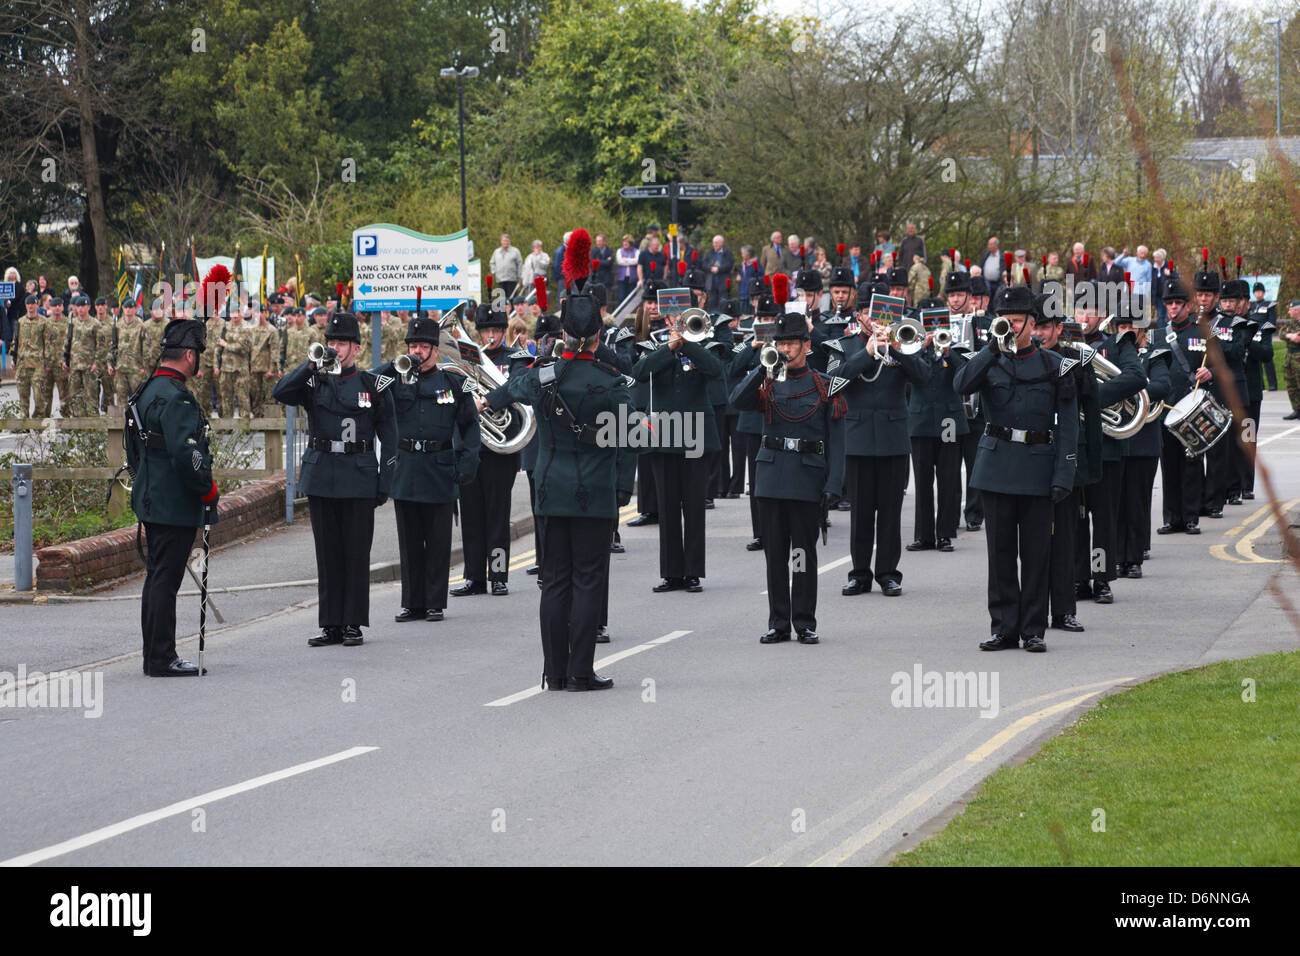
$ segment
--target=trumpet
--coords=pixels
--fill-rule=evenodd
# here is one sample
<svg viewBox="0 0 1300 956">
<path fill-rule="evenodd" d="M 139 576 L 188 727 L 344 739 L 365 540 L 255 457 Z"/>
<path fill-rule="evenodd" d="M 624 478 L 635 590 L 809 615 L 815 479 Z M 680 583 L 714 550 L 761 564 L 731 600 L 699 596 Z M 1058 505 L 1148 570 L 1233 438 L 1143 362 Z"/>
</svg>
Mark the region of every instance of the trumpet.
<svg viewBox="0 0 1300 956">
<path fill-rule="evenodd" d="M 400 354 L 393 361 L 393 367 L 395 372 L 400 376 L 403 383 L 409 385 L 418 377 L 419 372 L 419 368 L 409 354 Z"/>
<path fill-rule="evenodd" d="M 947 327 L 941 327 L 934 332 L 932 342 L 935 349 L 941 351 L 952 346 L 953 341 L 953 337 L 951 329 Z"/>
<path fill-rule="evenodd" d="M 1014 340 L 1011 321 L 1003 316 L 996 316 L 990 324 L 989 333 L 998 343 L 1003 352 L 1009 352 L 1014 351 Z"/>
<path fill-rule="evenodd" d="M 714 334 L 710 317 L 705 310 L 697 308 L 689 308 L 683 311 L 679 319 L 679 327 L 682 337 L 689 342 L 700 342 L 712 338 Z"/>
<path fill-rule="evenodd" d="M 336 350 L 316 341 L 309 345 L 308 354 L 308 360 L 317 366 L 318 370 L 326 374 L 340 374 L 341 369 L 338 363 Z"/>
<path fill-rule="evenodd" d="M 890 344 L 898 349 L 901 354 L 912 355 L 919 353 L 924 345 L 925 330 L 921 323 L 914 319 L 904 319 L 889 326 L 889 334 Z"/>
<path fill-rule="evenodd" d="M 768 343 L 760 351 L 760 363 L 765 370 L 768 379 L 776 377 L 778 381 L 784 381 L 786 375 L 785 362 L 780 352 L 774 344 Z"/>
</svg>

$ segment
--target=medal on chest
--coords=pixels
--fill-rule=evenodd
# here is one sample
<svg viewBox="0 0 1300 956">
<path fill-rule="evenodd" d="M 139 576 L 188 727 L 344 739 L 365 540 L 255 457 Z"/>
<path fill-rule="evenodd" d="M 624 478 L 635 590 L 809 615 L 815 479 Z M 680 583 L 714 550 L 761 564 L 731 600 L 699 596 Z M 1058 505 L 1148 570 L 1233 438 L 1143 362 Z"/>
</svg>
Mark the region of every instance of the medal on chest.
<svg viewBox="0 0 1300 956">
<path fill-rule="evenodd" d="M 371 408 L 371 400 L 370 393 L 362 391 L 357 393 L 357 403 L 359 408 Z"/>
<path fill-rule="evenodd" d="M 434 395 L 437 404 L 449 404 L 454 403 L 455 399 L 454 393 L 449 389 L 436 389 Z"/>
</svg>

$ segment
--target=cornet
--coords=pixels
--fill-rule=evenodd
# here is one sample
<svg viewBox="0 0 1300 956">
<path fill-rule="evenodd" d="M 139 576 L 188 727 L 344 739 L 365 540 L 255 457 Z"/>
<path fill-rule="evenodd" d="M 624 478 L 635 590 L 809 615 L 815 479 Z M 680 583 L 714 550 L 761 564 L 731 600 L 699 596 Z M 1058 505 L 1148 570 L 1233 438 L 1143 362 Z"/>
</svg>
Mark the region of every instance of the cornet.
<svg viewBox="0 0 1300 956">
<path fill-rule="evenodd" d="M 319 371 L 325 374 L 339 375 L 341 371 L 337 358 L 337 353 L 335 349 L 326 346 L 318 342 L 312 342 L 308 350 L 308 360 L 315 365 Z"/>
<path fill-rule="evenodd" d="M 946 327 L 941 327 L 934 332 L 932 342 L 935 349 L 941 351 L 952 346 L 953 340 L 953 336 L 950 328 Z"/>
<path fill-rule="evenodd" d="M 924 345 L 925 330 L 921 323 L 914 319 L 904 319 L 889 326 L 889 338 L 891 346 L 897 348 L 900 353 L 906 355 L 913 355 L 919 353 Z"/>
<path fill-rule="evenodd" d="M 1003 352 L 1014 352 L 1015 346 L 1012 325 L 1009 319 L 1002 316 L 997 316 L 992 320 L 989 330 L 990 336 L 994 338 Z"/>
<path fill-rule="evenodd" d="M 419 374 L 419 367 L 409 354 L 402 354 L 393 359 L 393 366 L 394 370 L 401 378 L 403 384 L 409 385 L 413 383 Z"/>
<path fill-rule="evenodd" d="M 779 381 L 785 381 L 786 375 L 785 362 L 780 352 L 775 345 L 769 343 L 760 350 L 760 363 L 765 370 L 768 380 L 774 377 Z"/>
<path fill-rule="evenodd" d="M 698 343 L 713 337 L 713 330 L 711 320 L 708 314 L 705 310 L 697 308 L 689 308 L 683 311 L 679 319 L 678 327 L 682 336 L 686 341 Z"/>
</svg>

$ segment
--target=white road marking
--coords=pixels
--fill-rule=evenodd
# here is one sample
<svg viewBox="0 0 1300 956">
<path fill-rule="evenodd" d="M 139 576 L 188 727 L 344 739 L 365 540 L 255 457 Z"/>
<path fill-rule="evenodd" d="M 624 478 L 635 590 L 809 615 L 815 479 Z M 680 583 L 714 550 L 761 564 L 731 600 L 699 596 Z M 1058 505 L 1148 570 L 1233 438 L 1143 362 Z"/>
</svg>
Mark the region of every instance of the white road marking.
<svg viewBox="0 0 1300 956">
<path fill-rule="evenodd" d="M 663 645 L 693 632 L 690 630 L 680 630 L 671 632 L 656 639 L 633 646 L 595 661 L 594 668 L 599 669 L 654 647 Z M 543 693 L 541 685 L 489 702 L 483 706 L 496 707 L 504 707 Z"/>
<path fill-rule="evenodd" d="M 842 557 L 830 563 L 820 566 L 817 572 L 819 576 L 838 567 L 850 562 L 852 558 L 851 554 Z M 761 590 L 759 595 L 767 595 L 767 590 Z"/>
<path fill-rule="evenodd" d="M 1281 438 L 1288 436 L 1300 430 L 1300 425 L 1288 428 L 1284 431 L 1257 442 L 1257 447 L 1259 447 Z"/>
<path fill-rule="evenodd" d="M 372 746 L 359 746 L 331 755 L 247 780 L 241 783 L 211 791 L 85 834 L 42 849 L 1 861 L 0 866 L 13 867 L 28 866 L 79 850 L 175 815 L 276 782 L 379 749 Z"/>
</svg>

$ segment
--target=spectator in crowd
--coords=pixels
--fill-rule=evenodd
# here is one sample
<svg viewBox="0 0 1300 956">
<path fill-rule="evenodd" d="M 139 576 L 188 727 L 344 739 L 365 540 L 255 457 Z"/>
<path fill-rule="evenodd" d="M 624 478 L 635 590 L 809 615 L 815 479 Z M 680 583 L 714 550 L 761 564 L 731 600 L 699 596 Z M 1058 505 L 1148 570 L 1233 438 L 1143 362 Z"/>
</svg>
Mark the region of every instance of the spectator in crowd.
<svg viewBox="0 0 1300 956">
<path fill-rule="evenodd" d="M 591 276 L 595 283 L 602 286 L 607 290 L 612 290 L 614 286 L 614 249 L 608 245 L 606 236 L 602 233 L 596 235 L 594 245 L 591 250 L 591 258 L 595 264 Z"/>
<path fill-rule="evenodd" d="M 38 295 L 53 294 L 48 279 L 44 274 L 40 274 L 37 278 L 38 287 L 37 292 Z"/>
<path fill-rule="evenodd" d="M 75 296 L 81 294 L 81 285 L 78 277 L 74 275 L 70 275 L 67 280 L 67 289 L 63 292 L 62 296 L 64 307 L 64 312 L 68 311 L 71 299 Z"/>
<path fill-rule="evenodd" d="M 849 266 L 853 271 L 855 280 L 860 282 L 863 278 L 862 264 L 863 260 L 861 243 L 855 242 L 849 246 L 849 250 L 847 258 L 844 264 Z"/>
<path fill-rule="evenodd" d="M 638 258 L 638 280 L 644 282 L 652 276 L 663 280 L 666 274 L 668 259 L 666 254 L 661 248 L 659 239 L 657 235 L 651 238 L 645 250 L 641 251 Z"/>
<path fill-rule="evenodd" d="M 1127 272 L 1132 284 L 1132 291 L 1146 298 L 1150 295 L 1154 272 L 1153 264 L 1148 257 L 1148 247 L 1144 245 L 1139 245 L 1136 250 L 1136 255 L 1128 255 L 1128 247 L 1124 248 L 1118 260 L 1118 264 L 1123 272 Z"/>
<path fill-rule="evenodd" d="M 923 238 L 918 235 L 916 223 L 910 221 L 905 223 L 905 235 L 899 244 L 897 260 L 902 265 L 910 270 L 914 262 L 913 257 L 919 255 L 924 263 L 928 258 L 925 243 Z"/>
<path fill-rule="evenodd" d="M 705 252 L 701 258 L 702 266 L 706 273 L 706 287 L 708 294 L 708 310 L 718 310 L 720 301 L 728 298 L 727 281 L 731 277 L 735 267 L 734 254 L 725 246 L 724 237 L 720 234 L 713 237 L 711 249 Z"/>
<path fill-rule="evenodd" d="M 1098 272 L 1098 281 L 1110 283 L 1122 283 L 1124 279 L 1123 270 L 1117 262 L 1117 254 L 1113 247 L 1107 246 L 1102 249 L 1102 264 Z"/>
<path fill-rule="evenodd" d="M 555 285 L 557 292 L 562 293 L 566 284 L 562 274 L 562 266 L 566 247 L 571 235 L 571 231 L 564 233 L 563 240 L 554 252 L 551 263 L 551 278 Z"/>
<path fill-rule="evenodd" d="M 877 277 L 887 277 L 889 270 L 893 267 L 894 261 L 894 254 L 886 252 L 881 254 L 877 262 L 875 273 Z"/>
<path fill-rule="evenodd" d="M 1167 259 L 1167 251 L 1162 248 L 1157 248 L 1152 254 L 1152 300 L 1159 322 L 1163 323 L 1167 321 L 1167 312 L 1164 301 L 1164 295 L 1166 284 L 1174 274 L 1173 266 Z"/>
<path fill-rule="evenodd" d="M 1097 276 L 1096 263 L 1092 261 L 1086 252 L 1084 243 L 1077 242 L 1073 244 L 1072 256 L 1064 268 L 1067 275 L 1074 275 L 1076 282 L 1084 280 L 1095 280 Z"/>
<path fill-rule="evenodd" d="M 930 282 L 932 274 L 927 265 L 924 256 L 915 252 L 912 256 L 912 263 L 908 271 L 908 286 L 911 302 L 914 307 L 921 299 L 931 296 Z"/>
<path fill-rule="evenodd" d="M 536 348 L 530 336 L 530 328 L 528 324 L 522 317 L 512 316 L 508 320 L 505 341 L 507 347 L 524 350 L 536 355 Z"/>
<path fill-rule="evenodd" d="M 623 234 L 620 247 L 615 254 L 616 277 L 619 303 L 626 299 L 632 292 L 638 283 L 638 259 L 641 252 L 633 246 L 634 240 L 631 234 Z"/>
<path fill-rule="evenodd" d="M 1010 280 L 1008 284 L 1033 286 L 1035 271 L 1032 264 L 1028 261 L 1026 249 L 1015 249 L 1011 270 Z"/>
<path fill-rule="evenodd" d="M 523 271 L 521 275 L 521 292 L 525 297 L 532 288 L 536 276 L 546 277 L 549 273 L 551 262 L 550 256 L 544 251 L 541 239 L 534 239 L 531 245 L 531 253 L 525 258 Z"/>
<path fill-rule="evenodd" d="M 762 286 L 763 269 L 755 256 L 753 247 L 749 245 L 742 245 L 741 250 L 742 261 L 739 270 L 739 283 L 738 296 L 742 305 L 742 309 L 749 310 L 749 300 L 752 296 L 755 285 Z"/>
<path fill-rule="evenodd" d="M 803 266 L 803 258 L 800 251 L 801 243 L 800 237 L 792 233 L 787 240 L 786 247 L 782 255 L 780 271 L 792 276 Z"/>
<path fill-rule="evenodd" d="M 638 251 L 642 252 L 647 249 L 652 238 L 656 240 L 660 240 L 660 227 L 657 222 L 653 222 L 648 225 L 646 235 L 641 240 L 638 247 Z"/>
<path fill-rule="evenodd" d="M 519 285 L 523 269 L 523 258 L 518 249 L 512 246 L 510 234 L 502 234 L 500 238 L 500 247 L 492 253 L 488 269 L 494 277 L 496 285 L 508 299 Z"/>
<path fill-rule="evenodd" d="M 895 244 L 891 240 L 891 234 L 889 230 L 882 230 L 878 232 L 876 237 L 877 241 L 873 251 L 880 253 L 882 258 L 886 254 L 893 254 L 896 250 Z"/>
<path fill-rule="evenodd" d="M 999 239 L 995 236 L 989 238 L 986 252 L 981 262 L 981 274 L 989 285 L 992 294 L 994 284 L 1000 282 L 1002 270 L 1002 262 Z"/>
<path fill-rule="evenodd" d="M 1047 254 L 1047 261 L 1041 277 L 1042 280 L 1053 280 L 1064 281 L 1065 275 L 1065 269 L 1061 266 L 1059 253 L 1054 251 Z"/>
<path fill-rule="evenodd" d="M 783 271 L 783 259 L 785 251 L 783 244 L 783 237 L 781 231 L 774 231 L 770 237 L 770 243 L 764 248 L 760 259 L 764 277 Z"/>
<path fill-rule="evenodd" d="M 815 268 L 816 258 L 817 241 L 813 235 L 807 235 L 802 242 L 802 246 L 804 253 L 799 268 L 804 269 L 810 269 Z"/>
<path fill-rule="evenodd" d="M 815 249 L 812 267 L 821 273 L 823 278 L 823 287 L 829 291 L 829 282 L 833 267 L 827 256 L 826 251 L 824 246 L 818 245 Z"/>
</svg>

